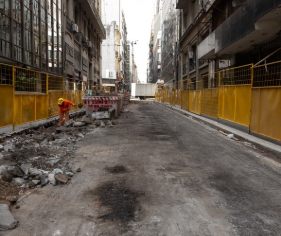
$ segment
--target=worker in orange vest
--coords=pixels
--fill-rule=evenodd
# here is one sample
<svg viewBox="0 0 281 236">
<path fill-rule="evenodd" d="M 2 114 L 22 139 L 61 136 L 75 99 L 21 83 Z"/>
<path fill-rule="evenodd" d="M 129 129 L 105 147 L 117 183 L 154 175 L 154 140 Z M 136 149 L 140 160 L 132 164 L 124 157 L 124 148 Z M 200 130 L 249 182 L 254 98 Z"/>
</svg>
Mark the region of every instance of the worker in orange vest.
<svg viewBox="0 0 281 236">
<path fill-rule="evenodd" d="M 69 120 L 69 114 L 71 107 L 75 105 L 72 101 L 71 101 L 63 98 L 59 98 L 58 100 L 59 112 L 59 126 L 61 126 L 65 124 L 65 122 Z"/>
</svg>

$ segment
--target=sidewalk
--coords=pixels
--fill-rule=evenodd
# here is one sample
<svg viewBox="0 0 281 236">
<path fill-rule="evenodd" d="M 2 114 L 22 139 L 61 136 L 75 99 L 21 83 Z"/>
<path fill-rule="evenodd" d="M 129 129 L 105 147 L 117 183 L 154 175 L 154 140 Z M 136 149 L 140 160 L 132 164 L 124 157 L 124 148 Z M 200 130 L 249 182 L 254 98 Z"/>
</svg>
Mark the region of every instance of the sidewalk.
<svg viewBox="0 0 281 236">
<path fill-rule="evenodd" d="M 232 134 L 241 139 L 243 139 L 256 145 L 269 150 L 272 151 L 276 152 L 281 153 L 281 146 L 272 142 L 263 139 L 250 134 L 232 127 L 226 125 L 213 120 L 193 113 L 184 110 L 176 106 L 174 106 L 167 104 L 156 102 L 157 103 L 173 110 L 186 116 L 188 116 L 205 123 L 219 130 L 221 130 L 227 133 Z"/>
</svg>

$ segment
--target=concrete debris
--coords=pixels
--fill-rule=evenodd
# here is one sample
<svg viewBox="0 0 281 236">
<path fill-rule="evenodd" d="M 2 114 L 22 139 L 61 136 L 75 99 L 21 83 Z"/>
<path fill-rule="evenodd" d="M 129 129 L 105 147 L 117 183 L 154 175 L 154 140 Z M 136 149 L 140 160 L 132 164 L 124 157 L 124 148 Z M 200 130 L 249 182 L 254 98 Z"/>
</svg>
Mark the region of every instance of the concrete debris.
<svg viewBox="0 0 281 236">
<path fill-rule="evenodd" d="M 48 163 L 52 166 L 54 166 L 60 162 L 61 158 L 59 157 L 55 157 L 50 159 L 46 162 Z"/>
<path fill-rule="evenodd" d="M 100 127 L 103 128 L 107 127 L 106 126 L 104 122 L 105 121 L 101 121 Z"/>
<path fill-rule="evenodd" d="M 56 174 L 55 177 L 55 181 L 56 179 L 57 183 L 63 184 L 67 184 L 69 180 L 69 177 L 67 175 L 61 174 Z"/>
<path fill-rule="evenodd" d="M 226 136 L 230 139 L 233 139 L 234 138 L 234 134 L 229 134 Z"/>
<path fill-rule="evenodd" d="M 97 120 L 110 119 L 110 112 L 104 111 L 100 111 L 96 112 L 93 112 L 92 115 L 92 119 Z"/>
<path fill-rule="evenodd" d="M 7 172 L 7 166 L 5 165 L 1 165 L 0 168 L 0 176 Z"/>
<path fill-rule="evenodd" d="M 13 176 L 8 170 L 8 166 L 3 165 L 1 166 L 0 167 L 0 176 L 3 181 L 7 182 L 11 182 L 13 180 Z"/>
<path fill-rule="evenodd" d="M 256 149 L 256 146 L 253 144 L 245 141 L 243 142 L 245 146 L 252 147 L 250 148 Z"/>
<path fill-rule="evenodd" d="M 48 179 L 49 183 L 55 186 L 56 184 L 55 174 L 52 173 L 48 175 Z"/>
<path fill-rule="evenodd" d="M 62 170 L 57 168 L 58 169 L 54 169 L 52 172 L 52 174 L 56 175 L 59 174 L 63 174 L 63 171 Z"/>
<path fill-rule="evenodd" d="M 86 124 L 92 124 L 93 122 L 91 118 L 86 115 L 82 117 L 81 122 L 85 123 Z"/>
<path fill-rule="evenodd" d="M 18 223 L 15 219 L 11 213 L 7 204 L 0 204 L 0 231 L 6 230 L 10 230 L 16 228 L 18 224 Z"/>
<path fill-rule="evenodd" d="M 57 128 L 56 129 L 56 133 L 60 133 L 68 131 L 68 128 L 64 126 L 62 126 Z"/>
<path fill-rule="evenodd" d="M 39 176 L 43 174 L 44 173 L 40 170 L 35 168 L 29 168 L 29 170 L 28 171 L 30 176 Z"/>
<path fill-rule="evenodd" d="M 49 180 L 48 176 L 43 175 L 41 176 L 40 177 L 40 183 L 41 187 L 42 187 L 46 186 L 49 182 Z"/>
<path fill-rule="evenodd" d="M 24 173 L 20 167 L 16 166 L 8 166 L 7 168 L 7 172 L 11 175 L 15 177 L 23 177 L 24 175 Z"/>
<path fill-rule="evenodd" d="M 77 137 L 84 138 L 84 135 L 82 133 L 78 133 L 77 136 Z"/>
<path fill-rule="evenodd" d="M 26 182 L 26 180 L 22 178 L 13 178 L 12 182 L 19 186 L 21 186 L 25 184 Z"/>
<path fill-rule="evenodd" d="M 74 122 L 73 125 L 73 127 L 81 127 L 86 126 L 86 123 L 82 122 L 77 121 L 79 122 Z"/>
<path fill-rule="evenodd" d="M 112 125 L 117 125 L 119 123 L 115 120 L 110 121 L 112 122 Z"/>
<path fill-rule="evenodd" d="M 97 120 L 96 119 L 95 124 L 97 127 L 101 126 L 101 120 Z"/>
<path fill-rule="evenodd" d="M 6 137 L 0 140 L 0 182 L 5 185 L 5 192 L 10 192 L 12 196 L 19 196 L 30 188 L 43 187 L 49 184 L 53 185 L 60 184 L 64 184 L 68 183 L 75 173 L 81 172 L 81 168 L 73 169 L 69 166 L 69 160 L 75 157 L 74 152 L 77 148 L 76 143 L 88 134 L 93 132 L 97 127 L 110 127 L 117 122 L 108 120 L 96 120 L 89 116 L 85 116 L 80 119 L 68 121 L 64 127 L 49 126 L 26 130 L 18 134 L 14 134 Z M 0 199 L 5 199 L 4 190 L 0 194 Z M 9 202 L 13 202 L 10 198 Z"/>
<path fill-rule="evenodd" d="M 73 126 L 74 122 L 74 120 L 72 119 L 68 121 L 67 121 L 64 126 L 67 127 Z"/>
<path fill-rule="evenodd" d="M 12 143 L 9 142 L 5 144 L 4 147 L 4 151 L 9 152 L 10 151 L 14 151 L 15 147 L 16 146 Z"/>
<path fill-rule="evenodd" d="M 108 120 L 106 123 L 107 126 L 112 127 L 113 125 L 111 121 L 112 120 Z"/>
<path fill-rule="evenodd" d="M 5 172 L 1 175 L 1 179 L 6 182 L 12 182 L 13 178 L 14 177 L 7 172 Z"/>
<path fill-rule="evenodd" d="M 24 174 L 25 175 L 27 176 L 29 173 L 29 169 L 33 168 L 32 167 L 32 165 L 31 164 L 27 164 L 25 163 L 20 166 L 20 167 Z"/>
<path fill-rule="evenodd" d="M 36 185 L 40 184 L 40 180 L 32 180 L 32 182 L 35 186 Z"/>
<path fill-rule="evenodd" d="M 73 177 L 74 175 L 74 173 L 72 172 L 65 172 L 66 175 L 70 177 Z"/>
</svg>

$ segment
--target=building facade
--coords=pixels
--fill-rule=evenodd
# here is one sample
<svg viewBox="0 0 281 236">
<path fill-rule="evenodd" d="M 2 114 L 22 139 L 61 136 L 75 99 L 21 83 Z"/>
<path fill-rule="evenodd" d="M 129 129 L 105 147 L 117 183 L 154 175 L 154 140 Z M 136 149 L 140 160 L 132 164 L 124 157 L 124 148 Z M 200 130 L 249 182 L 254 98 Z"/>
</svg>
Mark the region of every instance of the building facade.
<svg viewBox="0 0 281 236">
<path fill-rule="evenodd" d="M 101 45 L 102 41 L 105 37 L 105 31 L 101 19 L 101 4 L 100 0 L 89 1 L 87 0 L 80 0 L 76 1 L 72 0 L 65 0 L 64 4 L 65 8 L 64 15 L 64 47 L 65 51 L 64 55 L 65 57 L 64 74 L 68 81 L 76 81 L 84 85 L 84 89 L 90 90 L 98 90 L 98 88 L 101 83 Z"/>
<path fill-rule="evenodd" d="M 162 10 L 161 39 L 161 79 L 166 83 L 176 83 L 178 79 L 177 73 L 178 69 L 177 58 L 178 57 L 177 52 L 178 52 L 177 48 L 177 44 L 179 37 L 179 12 L 176 8 L 176 0 L 163 0 L 162 6 Z"/>
<path fill-rule="evenodd" d="M 150 69 L 148 82 L 151 83 L 155 83 L 159 80 L 161 79 L 161 51 L 162 31 L 162 7 L 163 1 L 161 0 L 157 0 L 156 7 L 156 9 L 152 24 L 151 36 L 150 41 L 150 54 L 149 56 L 150 60 L 149 65 Z"/>
<path fill-rule="evenodd" d="M 108 39 L 105 40 L 102 45 L 102 54 L 103 58 L 102 63 L 103 67 L 102 78 L 104 86 L 115 87 L 117 88 L 113 89 L 117 92 L 131 89 L 130 88 L 130 78 L 131 74 L 130 55 L 130 47 L 129 42 L 127 38 L 127 33 L 128 35 L 126 20 L 124 14 L 121 9 L 120 1 L 112 0 L 104 0 L 102 8 L 103 12 L 102 17 L 104 26 L 107 28 Z M 114 69 L 112 66 L 114 63 Z"/>
<path fill-rule="evenodd" d="M 115 86 L 116 82 L 118 79 L 118 75 L 120 74 L 120 70 L 119 63 L 117 63 L 119 55 L 119 36 L 119 30 L 117 25 L 115 21 L 113 21 L 110 25 L 106 25 L 106 39 L 103 41 L 102 46 L 102 83 L 105 86 L 114 88 L 111 90 L 115 91 Z"/>
<path fill-rule="evenodd" d="M 122 21 L 121 40 L 121 47 L 122 61 L 121 59 L 122 65 L 122 69 L 124 81 L 124 89 L 128 91 L 129 89 L 130 91 L 130 45 L 127 37 L 128 35 L 126 20 L 123 12 L 122 14 Z"/>
<path fill-rule="evenodd" d="M 243 0 L 231 0 L 233 1 L 219 0 L 189 1 L 177 0 L 177 8 L 181 10 L 181 22 L 179 46 L 181 71 L 180 76 L 183 88 L 187 86 L 188 81 L 191 82 L 193 89 L 199 86 L 207 88 L 218 86 L 218 80 L 215 75 L 215 72 L 226 67 L 244 65 L 258 62 L 270 55 L 266 62 L 280 58 L 280 52 L 273 53 L 281 47 L 280 32 L 281 28 L 280 13 L 280 7 L 281 1 Z"/>
<path fill-rule="evenodd" d="M 31 1 L 9 0 L 0 0 L 0 61 L 8 64 L 17 65 L 21 67 L 30 68 L 40 71 L 48 72 L 59 75 L 62 75 L 63 71 L 63 52 L 62 11 L 62 0 L 35 0 Z"/>
</svg>

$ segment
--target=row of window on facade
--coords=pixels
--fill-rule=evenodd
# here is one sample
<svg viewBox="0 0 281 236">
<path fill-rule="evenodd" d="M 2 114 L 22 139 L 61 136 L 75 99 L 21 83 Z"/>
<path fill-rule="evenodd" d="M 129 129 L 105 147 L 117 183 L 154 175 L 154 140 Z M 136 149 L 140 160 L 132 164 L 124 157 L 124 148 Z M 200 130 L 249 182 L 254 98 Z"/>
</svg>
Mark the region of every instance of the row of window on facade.
<svg viewBox="0 0 281 236">
<path fill-rule="evenodd" d="M 0 0 L 0 56 L 11 59 L 15 61 L 36 67 L 44 70 L 58 73 L 62 73 L 62 35 L 61 12 L 61 0 L 23 0 Z"/>
</svg>

